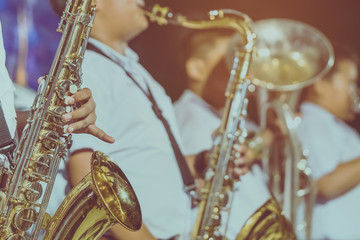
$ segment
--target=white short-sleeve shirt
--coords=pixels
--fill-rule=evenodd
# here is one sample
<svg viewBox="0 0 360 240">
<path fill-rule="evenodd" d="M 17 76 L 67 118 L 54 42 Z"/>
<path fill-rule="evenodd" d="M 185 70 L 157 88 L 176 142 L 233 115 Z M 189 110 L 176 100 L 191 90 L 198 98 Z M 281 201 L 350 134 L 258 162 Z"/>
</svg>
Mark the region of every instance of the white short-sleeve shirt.
<svg viewBox="0 0 360 240">
<path fill-rule="evenodd" d="M 190 90 L 186 90 L 175 104 L 175 109 L 184 147 L 185 154 L 196 154 L 204 150 L 209 150 L 212 145 L 212 133 L 220 126 L 221 120 L 220 114 L 201 98 Z M 241 177 L 241 181 L 235 184 L 234 199 L 232 205 L 227 234 L 228 239 L 234 239 L 241 229 L 246 220 L 261 206 L 269 199 L 270 195 L 266 185 L 266 181 L 259 166 L 254 165 L 248 173 Z M 247 122 L 246 126 L 249 131 L 255 131 L 256 127 L 253 123 Z"/>
<path fill-rule="evenodd" d="M 6 55 L 3 42 L 1 22 L 0 23 L 0 98 L 1 104 L 5 117 L 11 136 L 14 138 L 15 134 L 16 126 L 16 114 L 14 106 L 14 91 L 15 89 L 13 84 L 10 78 L 7 70 L 5 65 Z"/>
<path fill-rule="evenodd" d="M 301 123 L 299 127 L 299 138 L 302 142 L 303 148 L 309 150 L 308 162 L 312 170 L 312 175 L 314 179 L 318 179 L 326 174 L 331 172 L 341 163 L 353 160 L 360 157 L 360 137 L 356 131 L 327 111 L 319 106 L 311 103 L 304 103 L 301 107 L 301 111 L 303 115 Z M 360 210 L 359 204 L 360 196 L 360 185 L 342 195 L 325 203 L 318 203 L 314 206 L 312 225 L 312 239 L 360 239 L 360 229 L 356 223 L 359 222 Z"/>
<path fill-rule="evenodd" d="M 176 117 L 179 127 L 183 145 L 184 147 L 184 155 L 190 155 L 197 154 L 202 151 L 209 150 L 212 146 L 212 134 L 220 125 L 221 117 L 221 113 L 220 113 L 200 97 L 187 88 L 180 97 L 174 104 Z M 248 120 L 246 122 L 246 127 L 248 131 L 257 131 L 257 126 L 252 122 Z"/>
<path fill-rule="evenodd" d="M 163 124 L 154 114 L 151 103 L 144 93 L 140 90 L 117 63 L 121 64 L 136 80 L 145 91 L 149 87 L 163 114 L 169 124 L 174 135 L 181 147 L 179 133 L 171 100 L 166 94 L 164 90 L 140 64 L 136 53 L 127 48 L 123 56 L 102 43 L 94 39 L 90 39 L 90 42 L 110 57 L 113 61 L 93 51 L 86 51 L 82 67 L 83 73 L 83 86 L 91 89 L 96 104 L 97 126 L 115 138 L 116 142 L 112 144 L 105 143 L 90 135 L 78 134 L 73 136 L 74 141 L 71 152 L 81 149 L 88 148 L 101 151 L 109 155 L 126 174 L 136 193 L 142 209 L 143 221 L 155 237 L 162 239 L 166 239 L 176 235 L 181 235 L 183 239 L 187 239 L 191 229 L 191 204 L 189 196 L 183 191 L 183 182 L 169 138 Z"/>
</svg>

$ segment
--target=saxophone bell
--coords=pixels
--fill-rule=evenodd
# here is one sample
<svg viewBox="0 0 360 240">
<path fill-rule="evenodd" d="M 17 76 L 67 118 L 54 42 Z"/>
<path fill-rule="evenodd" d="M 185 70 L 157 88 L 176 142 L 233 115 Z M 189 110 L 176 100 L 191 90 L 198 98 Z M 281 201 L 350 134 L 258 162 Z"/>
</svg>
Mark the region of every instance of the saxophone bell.
<svg viewBox="0 0 360 240">
<path fill-rule="evenodd" d="M 118 223 L 128 230 L 135 231 L 140 229 L 142 220 L 140 205 L 129 181 L 121 170 L 108 156 L 101 152 L 95 151 L 92 156 L 91 173 L 86 176 L 68 195 L 58 209 L 53 218 L 49 220 L 46 233 L 43 239 L 48 240 L 56 239 L 58 240 L 75 239 L 99 239 L 103 233 L 116 223 Z M 90 222 L 92 227 L 87 226 Z"/>
</svg>

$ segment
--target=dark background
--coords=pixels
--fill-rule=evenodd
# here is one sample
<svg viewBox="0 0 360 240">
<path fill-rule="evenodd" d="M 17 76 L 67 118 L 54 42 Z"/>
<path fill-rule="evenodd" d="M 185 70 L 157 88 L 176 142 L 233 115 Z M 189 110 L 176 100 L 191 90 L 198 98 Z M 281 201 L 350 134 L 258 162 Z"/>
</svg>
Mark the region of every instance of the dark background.
<svg viewBox="0 0 360 240">
<path fill-rule="evenodd" d="M 329 39 L 345 43 L 352 46 L 360 54 L 360 0 L 242 0 L 170 0 L 156 1 L 152 0 L 146 2 L 148 6 L 154 3 L 158 3 L 164 6 L 170 6 L 173 12 L 177 12 L 190 18 L 193 17 L 198 19 L 200 15 L 206 17 L 206 13 L 210 10 L 214 9 L 229 8 L 238 10 L 250 16 L 254 21 L 269 18 L 288 18 L 304 22 L 313 26 L 325 34 Z M 178 66 L 177 59 L 179 48 L 179 43 L 187 30 L 176 26 L 170 26 L 160 27 L 152 23 L 148 30 L 132 41 L 131 45 L 140 55 L 140 61 L 164 87 L 173 100 L 177 99 L 185 87 L 185 83 Z"/>
</svg>

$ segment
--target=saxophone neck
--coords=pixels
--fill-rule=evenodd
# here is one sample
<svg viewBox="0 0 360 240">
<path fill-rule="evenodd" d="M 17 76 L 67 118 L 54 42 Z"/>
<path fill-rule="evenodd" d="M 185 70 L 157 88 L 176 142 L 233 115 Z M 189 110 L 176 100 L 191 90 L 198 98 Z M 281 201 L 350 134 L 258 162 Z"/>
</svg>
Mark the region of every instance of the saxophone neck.
<svg viewBox="0 0 360 240">
<path fill-rule="evenodd" d="M 159 26 L 167 25 L 170 23 L 174 25 L 179 25 L 177 18 L 180 16 L 178 15 L 175 16 L 170 10 L 169 7 L 163 7 L 158 4 L 156 4 L 151 7 L 145 7 L 143 8 L 145 15 L 149 18 L 150 22 L 156 22 Z"/>
<path fill-rule="evenodd" d="M 176 13 L 172 12 L 169 7 L 163 7 L 158 4 L 156 4 L 151 7 L 145 7 L 144 10 L 145 14 L 151 22 L 154 22 L 161 26 L 170 24 L 180 26 L 191 29 L 217 29 L 231 29 L 239 33 L 243 37 L 244 41 L 244 45 L 243 45 L 247 52 L 251 52 L 252 51 L 255 39 L 255 35 L 253 29 L 253 22 L 249 16 L 241 12 L 232 9 L 228 9 L 212 10 L 208 12 L 208 18 L 204 20 L 189 20 L 186 16 Z"/>
</svg>

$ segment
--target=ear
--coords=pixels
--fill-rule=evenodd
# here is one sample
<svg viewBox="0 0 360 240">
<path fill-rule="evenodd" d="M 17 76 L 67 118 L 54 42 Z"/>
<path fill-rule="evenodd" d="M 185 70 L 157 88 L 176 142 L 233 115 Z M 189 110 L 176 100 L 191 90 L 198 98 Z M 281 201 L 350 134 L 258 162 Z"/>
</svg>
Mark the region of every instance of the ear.
<svg viewBox="0 0 360 240">
<path fill-rule="evenodd" d="M 206 73 L 205 69 L 206 69 L 205 63 L 202 59 L 193 57 L 192 57 L 188 59 L 187 60 L 185 64 L 185 69 L 187 74 L 190 79 L 197 81 L 204 81 L 204 80 L 206 77 Z"/>
<path fill-rule="evenodd" d="M 330 79 L 318 79 L 313 85 L 313 90 L 316 95 L 316 96 L 320 97 L 327 93 L 328 93 L 329 87 L 331 87 L 331 83 L 332 84 Z"/>
</svg>

